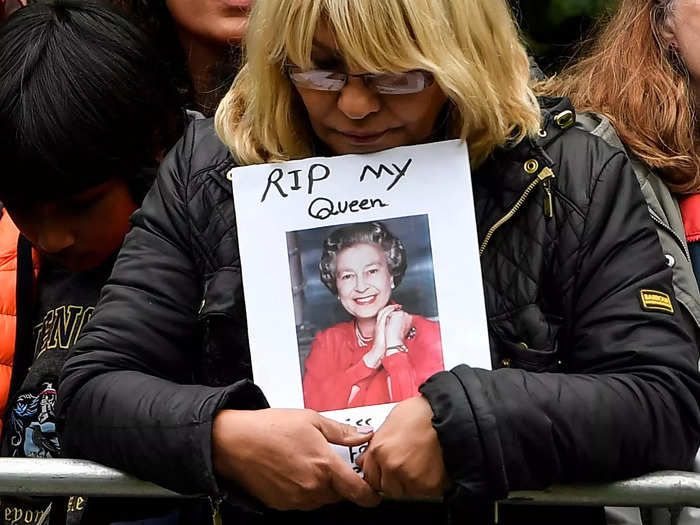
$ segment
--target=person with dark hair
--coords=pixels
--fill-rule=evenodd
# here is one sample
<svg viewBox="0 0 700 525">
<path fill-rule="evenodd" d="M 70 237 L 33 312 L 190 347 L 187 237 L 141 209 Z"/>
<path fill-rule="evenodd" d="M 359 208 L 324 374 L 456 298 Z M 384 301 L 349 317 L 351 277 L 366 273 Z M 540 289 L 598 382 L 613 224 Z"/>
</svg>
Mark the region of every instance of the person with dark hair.
<svg viewBox="0 0 700 525">
<path fill-rule="evenodd" d="M 126 10 L 141 27 L 151 34 L 162 55 L 166 57 L 174 77 L 189 109 L 211 116 L 228 89 L 240 65 L 241 43 L 245 33 L 251 0 L 107 0 Z"/>
<path fill-rule="evenodd" d="M 13 221 L 19 231 L 8 227 L 0 243 L 11 254 L 16 251 L 16 318 L 14 360 L 1 441 L 2 456 L 44 458 L 62 455 L 56 425 L 55 404 L 61 366 L 92 313 L 101 289 L 111 271 L 118 250 L 130 226 L 129 217 L 137 209 L 153 181 L 159 159 L 178 137 L 181 125 L 179 97 L 147 36 L 111 6 L 76 0 L 57 0 L 28 5 L 12 14 L 0 29 L 0 156 L 3 166 L 0 178 L 0 199 L 5 207 L 3 221 Z M 3 501 L 4 508 L 16 507 L 27 524 L 40 517 L 39 508 Z"/>
<path fill-rule="evenodd" d="M 333 231 L 325 241 L 319 266 L 321 280 L 333 295 L 337 296 L 344 309 L 353 317 L 352 321 L 340 323 L 317 334 L 305 363 L 306 372 L 303 381 L 305 407 L 319 411 L 333 410 L 401 401 L 418 394 L 418 387 L 437 371 L 444 370 L 439 324 L 418 315 L 411 315 L 391 300 L 392 292 L 401 282 L 407 267 L 404 244 L 380 222 L 352 224 Z"/>
</svg>

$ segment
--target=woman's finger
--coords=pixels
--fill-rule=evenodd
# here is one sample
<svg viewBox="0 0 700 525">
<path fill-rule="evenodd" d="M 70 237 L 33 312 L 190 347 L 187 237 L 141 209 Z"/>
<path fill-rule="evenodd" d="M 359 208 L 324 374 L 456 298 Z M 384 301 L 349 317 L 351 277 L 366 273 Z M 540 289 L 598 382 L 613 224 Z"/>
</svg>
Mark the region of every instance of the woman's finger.
<svg viewBox="0 0 700 525">
<path fill-rule="evenodd" d="M 364 480 L 342 459 L 332 451 L 333 459 L 330 464 L 331 474 L 331 485 L 335 492 L 341 497 L 349 500 L 363 507 L 372 507 L 378 505 L 381 499 L 378 493 Z"/>
<path fill-rule="evenodd" d="M 392 312 L 396 310 L 396 305 L 391 304 L 386 306 L 380 310 L 377 316 L 378 320 L 380 319 L 385 320 Z"/>
<path fill-rule="evenodd" d="M 378 325 L 386 325 L 394 312 L 397 310 L 397 305 L 388 305 L 387 307 L 383 308 L 380 312 L 377 317 L 378 321 Z"/>
<path fill-rule="evenodd" d="M 380 310 L 378 314 L 375 329 L 375 344 L 385 345 L 385 333 L 386 327 L 387 317 L 393 310 L 393 305 L 389 305 Z"/>
<path fill-rule="evenodd" d="M 358 466 L 362 467 L 365 482 L 377 492 L 381 492 L 381 470 L 372 453 L 368 453 L 365 451 L 358 459 Z"/>
<path fill-rule="evenodd" d="M 405 497 L 406 493 L 405 489 L 399 478 L 386 471 L 381 471 L 381 491 L 384 496 L 394 499 L 399 499 Z"/>
<path fill-rule="evenodd" d="M 373 434 L 373 428 L 368 426 L 358 427 L 337 422 L 320 415 L 314 425 L 323 435 L 326 440 L 330 443 L 346 446 L 358 446 L 368 442 L 371 438 Z"/>
</svg>

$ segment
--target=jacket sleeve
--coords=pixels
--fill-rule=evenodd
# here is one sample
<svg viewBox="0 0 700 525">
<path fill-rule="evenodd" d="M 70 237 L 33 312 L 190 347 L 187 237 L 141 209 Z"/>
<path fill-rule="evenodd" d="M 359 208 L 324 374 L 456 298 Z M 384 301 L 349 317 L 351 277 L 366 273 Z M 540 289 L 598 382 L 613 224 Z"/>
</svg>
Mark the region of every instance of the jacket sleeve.
<svg viewBox="0 0 700 525">
<path fill-rule="evenodd" d="M 219 494 L 219 488 L 213 472 L 211 454 L 211 420 L 218 410 L 226 408 L 254 409 L 266 406 L 266 401 L 257 387 L 245 380 L 218 389 L 194 384 L 193 372 L 200 357 L 202 343 L 197 322 L 197 310 L 202 298 L 202 278 L 193 261 L 187 209 L 186 183 L 195 131 L 192 127 L 163 163 L 156 183 L 132 219 L 133 226 L 118 257 L 111 277 L 103 291 L 92 318 L 65 364 L 60 382 L 59 407 L 63 455 L 89 459 L 120 469 L 180 492 Z"/>
<path fill-rule="evenodd" d="M 590 199 L 579 243 L 570 312 L 566 313 L 567 334 L 561 341 L 565 373 L 535 373 L 517 369 L 481 370 L 464 365 L 432 377 L 420 388 L 434 410 L 434 421 L 453 486 L 451 495 L 458 500 L 503 497 L 510 490 L 542 488 L 556 482 L 595 481 L 619 479 L 661 469 L 685 469 L 691 466 L 700 438 L 698 402 L 699 396 L 697 344 L 674 299 L 670 271 L 667 267 L 637 183 L 627 161 L 620 152 L 609 159 L 588 190 Z M 639 294 L 642 289 L 661 291 L 671 297 L 675 313 L 643 309 Z"/>
</svg>

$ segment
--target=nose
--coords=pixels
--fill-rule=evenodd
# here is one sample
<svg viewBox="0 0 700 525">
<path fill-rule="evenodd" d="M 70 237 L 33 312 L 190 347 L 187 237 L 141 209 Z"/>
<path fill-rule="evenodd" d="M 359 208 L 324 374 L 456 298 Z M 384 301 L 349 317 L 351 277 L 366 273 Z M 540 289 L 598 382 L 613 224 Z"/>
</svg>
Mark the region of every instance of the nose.
<svg viewBox="0 0 700 525">
<path fill-rule="evenodd" d="M 359 292 L 363 292 L 367 290 L 368 286 L 365 281 L 363 277 L 360 275 L 356 277 L 355 287 L 355 291 Z"/>
<path fill-rule="evenodd" d="M 342 89 L 338 98 L 337 107 L 349 118 L 355 120 L 359 120 L 364 118 L 371 114 L 379 111 L 381 107 L 381 101 L 377 93 L 367 87 L 362 79 L 357 77 L 349 77 L 347 83 Z"/>
<path fill-rule="evenodd" d="M 49 254 L 55 254 L 75 244 L 75 237 L 67 228 L 63 227 L 59 224 L 50 224 L 44 223 L 44 225 L 38 233 L 37 244 L 40 251 Z"/>
</svg>

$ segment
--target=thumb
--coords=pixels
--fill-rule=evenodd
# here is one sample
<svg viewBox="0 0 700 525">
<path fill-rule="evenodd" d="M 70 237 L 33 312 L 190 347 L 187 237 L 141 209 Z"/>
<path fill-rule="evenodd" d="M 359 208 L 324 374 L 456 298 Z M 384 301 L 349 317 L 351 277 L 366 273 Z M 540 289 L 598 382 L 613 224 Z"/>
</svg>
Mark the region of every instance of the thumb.
<svg viewBox="0 0 700 525">
<path fill-rule="evenodd" d="M 320 416 L 316 425 L 319 430 L 324 436 L 329 443 L 346 446 L 357 446 L 367 442 L 371 439 L 373 432 L 372 427 L 357 427 L 345 424 L 339 423 L 330 419 Z"/>
</svg>

